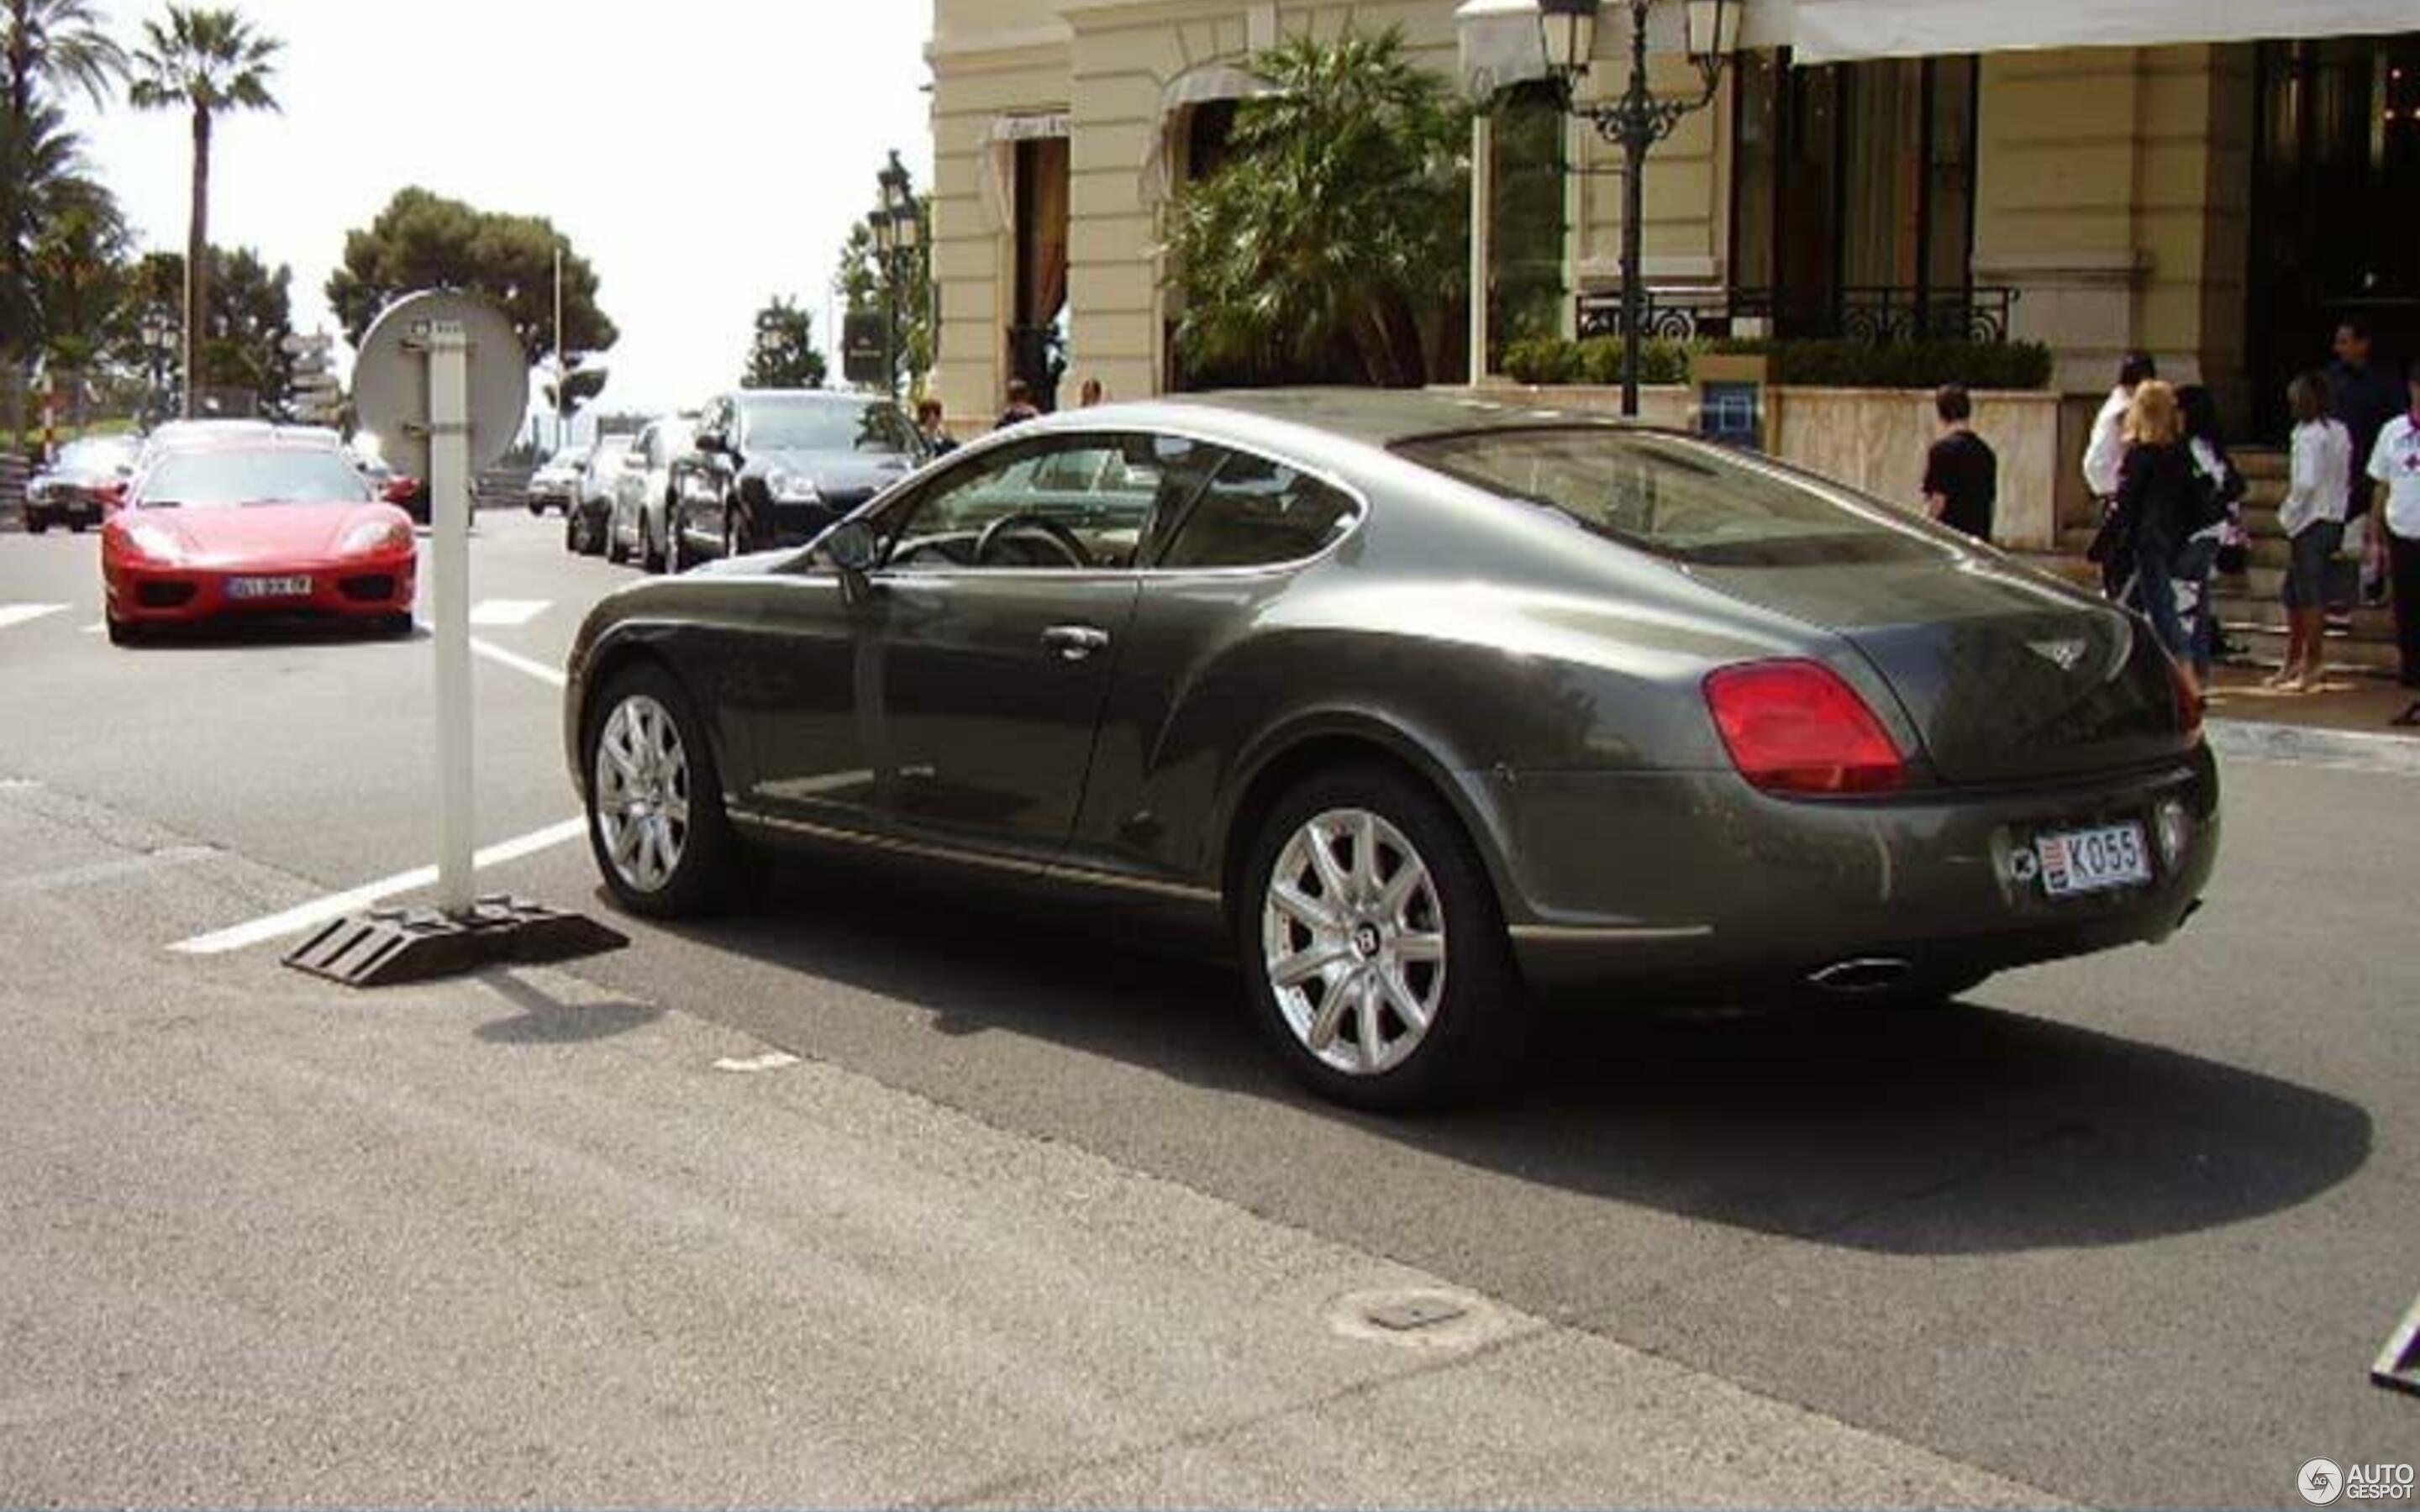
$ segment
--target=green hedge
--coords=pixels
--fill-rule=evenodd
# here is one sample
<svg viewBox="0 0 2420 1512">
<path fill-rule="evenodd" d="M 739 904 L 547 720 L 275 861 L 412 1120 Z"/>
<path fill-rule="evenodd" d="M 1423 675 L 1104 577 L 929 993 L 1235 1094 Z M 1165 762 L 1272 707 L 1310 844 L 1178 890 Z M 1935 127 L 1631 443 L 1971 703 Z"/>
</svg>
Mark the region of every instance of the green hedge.
<svg viewBox="0 0 2420 1512">
<path fill-rule="evenodd" d="M 1641 364 L 1642 381 L 1651 385 L 1686 383 L 1691 354 L 1698 351 L 1769 357 L 1773 383 L 1791 386 L 1927 390 L 1954 381 L 1975 390 L 2040 390 L 2049 387 L 2053 355 L 2040 343 L 1933 342 L 1878 345 L 1844 340 L 1725 340 L 1700 344 L 1657 339 L 1643 344 Z M 1552 337 L 1520 340 L 1507 347 L 1502 362 L 1504 375 L 1523 383 L 1608 385 L 1620 383 L 1622 342 L 1617 337 L 1593 337 L 1578 341 Z"/>
</svg>

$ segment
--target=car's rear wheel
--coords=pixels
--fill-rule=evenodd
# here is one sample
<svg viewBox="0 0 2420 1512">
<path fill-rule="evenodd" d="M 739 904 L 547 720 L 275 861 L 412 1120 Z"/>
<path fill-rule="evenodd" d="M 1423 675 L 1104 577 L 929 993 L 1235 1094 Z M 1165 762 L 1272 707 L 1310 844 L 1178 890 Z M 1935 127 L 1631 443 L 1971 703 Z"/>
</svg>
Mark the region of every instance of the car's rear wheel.
<svg viewBox="0 0 2420 1512">
<path fill-rule="evenodd" d="M 71 533 L 83 534 L 87 528 L 88 522 L 81 518 L 70 518 L 69 522 L 69 528 Z"/>
<path fill-rule="evenodd" d="M 584 745 L 588 826 L 593 853 L 608 886 L 622 907 L 649 917 L 680 918 L 709 912 L 720 902 L 735 858 L 735 844 L 723 809 L 711 752 L 688 695 L 668 671 L 643 662 L 615 676 L 595 703 Z"/>
<path fill-rule="evenodd" d="M 1421 784 L 1380 765 L 1355 765 L 1312 778 L 1285 794 L 1263 820 L 1249 853 L 1237 926 L 1249 995 L 1264 1026 L 1295 1074 L 1321 1095 L 1356 1106 L 1397 1112 L 1446 1104 L 1491 1089 L 1518 1069 L 1531 1017 L 1490 880 L 1454 814 Z"/>
<path fill-rule="evenodd" d="M 24 525 L 28 533 L 37 534 L 46 533 L 51 524 L 47 517 L 28 512 L 24 517 Z"/>
</svg>

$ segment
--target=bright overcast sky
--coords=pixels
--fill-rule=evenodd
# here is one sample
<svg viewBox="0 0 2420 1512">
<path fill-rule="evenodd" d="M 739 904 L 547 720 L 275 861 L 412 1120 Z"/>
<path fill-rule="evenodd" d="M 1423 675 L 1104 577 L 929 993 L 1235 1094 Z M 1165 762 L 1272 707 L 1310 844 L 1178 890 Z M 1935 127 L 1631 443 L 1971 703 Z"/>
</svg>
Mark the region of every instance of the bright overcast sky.
<svg viewBox="0 0 2420 1512">
<path fill-rule="evenodd" d="M 255 246 L 270 263 L 292 266 L 296 327 L 336 329 L 321 293 L 349 228 L 366 225 L 398 188 L 414 183 L 486 209 L 547 216 L 597 269 L 600 302 L 621 331 L 601 408 L 653 410 L 689 406 L 739 376 L 756 307 L 776 292 L 798 298 L 814 312 L 818 343 L 831 353 L 830 274 L 850 224 L 872 204 L 884 151 L 896 147 L 923 187 L 932 163 L 923 48 L 930 31 L 930 0 L 696 0 L 643 8 L 549 0 L 236 0 L 256 25 L 286 41 L 275 87 L 283 114 L 223 116 L 215 137 L 209 229 L 214 244 Z M 116 191 L 138 236 L 154 248 L 183 249 L 188 208 L 189 131 L 184 117 L 118 107 L 100 116 L 76 109 L 94 169 Z M 158 5 L 108 0 L 116 33 L 128 43 Z"/>
</svg>

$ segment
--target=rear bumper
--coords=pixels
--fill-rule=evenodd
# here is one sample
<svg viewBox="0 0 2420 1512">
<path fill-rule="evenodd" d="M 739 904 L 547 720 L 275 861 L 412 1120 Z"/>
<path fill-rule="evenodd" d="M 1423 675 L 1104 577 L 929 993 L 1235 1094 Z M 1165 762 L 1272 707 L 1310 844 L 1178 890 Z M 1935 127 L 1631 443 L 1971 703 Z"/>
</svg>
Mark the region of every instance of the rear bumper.
<svg viewBox="0 0 2420 1512">
<path fill-rule="evenodd" d="M 2206 748 L 2149 770 L 2032 790 L 1915 795 L 1842 804 L 1774 800 L 1730 773 L 1488 777 L 1478 781 L 1498 841 L 1497 864 L 1517 957 L 1532 982 L 1547 987 L 1621 982 L 1688 995 L 1792 990 L 1826 966 L 1864 959 L 1905 964 L 1910 980 L 1946 980 L 2168 937 L 2195 909 L 2214 866 L 2221 832 L 2216 768 Z M 2023 867 L 2038 834 L 2127 821 L 2142 824 L 2154 874 L 2147 887 L 2054 900 Z M 2162 853 L 2157 814 L 2171 804 L 2185 817 L 2183 841 L 2174 856 Z"/>
<path fill-rule="evenodd" d="M 240 568 L 187 568 L 115 563 L 104 571 L 104 585 L 109 615 L 123 624 L 173 625 L 233 618 L 300 616 L 344 619 L 385 617 L 411 611 L 416 596 L 416 555 L 408 554 L 330 563 L 247 563 Z M 237 578 L 308 578 L 312 583 L 309 594 L 261 598 L 233 596 L 229 579 Z"/>
</svg>

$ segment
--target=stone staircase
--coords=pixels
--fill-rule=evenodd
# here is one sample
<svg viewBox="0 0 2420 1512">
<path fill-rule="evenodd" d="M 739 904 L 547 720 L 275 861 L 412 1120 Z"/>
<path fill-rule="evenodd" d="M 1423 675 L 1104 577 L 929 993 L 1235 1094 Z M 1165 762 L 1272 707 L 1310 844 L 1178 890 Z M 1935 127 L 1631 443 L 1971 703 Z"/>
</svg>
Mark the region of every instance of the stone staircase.
<svg viewBox="0 0 2420 1512">
<path fill-rule="evenodd" d="M 2217 613 L 2231 649 L 2230 662 L 2273 668 L 2281 664 L 2287 640 L 2285 612 L 2279 596 L 2289 555 L 2288 540 L 2277 525 L 2277 512 L 2286 492 L 2288 458 L 2282 451 L 2246 449 L 2230 454 L 2248 485 L 2242 514 L 2252 540 L 2246 572 L 2213 579 Z M 2355 609 L 2349 625 L 2339 622 L 2329 629 L 2325 661 L 2332 671 L 2394 676 L 2398 665 L 2390 609 L 2365 607 Z M 2100 571 L 2083 559 L 2095 532 L 2090 521 L 2070 521 L 2060 532 L 2060 553 L 2037 563 L 2097 589 Z"/>
</svg>

